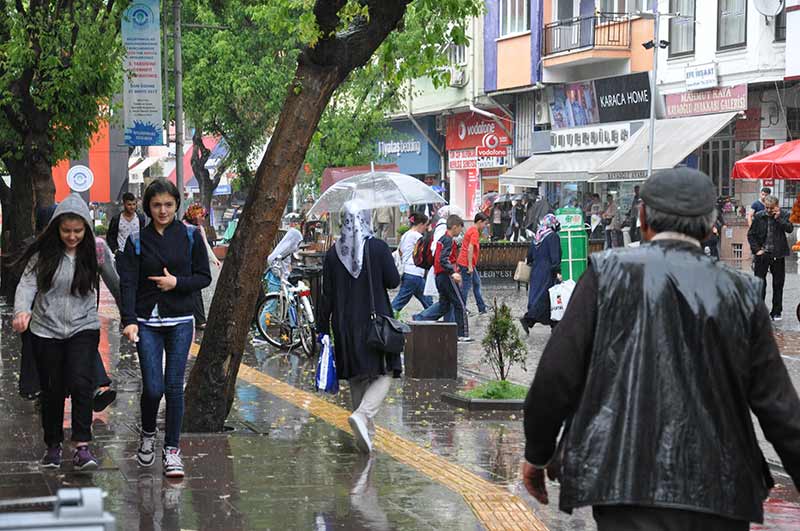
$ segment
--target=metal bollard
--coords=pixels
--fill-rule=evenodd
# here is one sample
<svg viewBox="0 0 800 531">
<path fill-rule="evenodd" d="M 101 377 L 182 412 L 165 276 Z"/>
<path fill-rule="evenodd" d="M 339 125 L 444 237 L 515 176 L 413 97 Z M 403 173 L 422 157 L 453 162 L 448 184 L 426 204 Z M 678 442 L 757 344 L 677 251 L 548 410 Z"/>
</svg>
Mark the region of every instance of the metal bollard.
<svg viewBox="0 0 800 531">
<path fill-rule="evenodd" d="M 103 510 L 103 501 L 104 493 L 98 488 L 86 488 L 74 489 L 67 488 L 58 490 L 56 496 L 0 501 L 0 531 L 21 530 L 52 530 L 71 529 L 87 531 L 115 531 L 115 519 L 111 514 Z M 1 512 L 5 510 L 43 506 L 51 506 L 53 511 L 29 512 Z"/>
</svg>

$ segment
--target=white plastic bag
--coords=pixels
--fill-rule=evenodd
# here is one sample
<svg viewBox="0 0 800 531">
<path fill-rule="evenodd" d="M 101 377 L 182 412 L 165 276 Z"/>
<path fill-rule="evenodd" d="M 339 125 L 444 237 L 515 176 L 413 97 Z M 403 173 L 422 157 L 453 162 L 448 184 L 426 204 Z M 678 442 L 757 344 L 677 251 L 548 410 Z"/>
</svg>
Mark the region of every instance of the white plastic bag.
<svg viewBox="0 0 800 531">
<path fill-rule="evenodd" d="M 402 276 L 404 271 L 404 263 L 402 258 L 398 249 L 392 253 L 392 257 L 399 274 Z"/>
<path fill-rule="evenodd" d="M 550 317 L 552 321 L 561 321 L 563 317 L 576 284 L 573 280 L 567 280 L 554 286 L 549 289 L 550 305 L 551 310 Z"/>
</svg>

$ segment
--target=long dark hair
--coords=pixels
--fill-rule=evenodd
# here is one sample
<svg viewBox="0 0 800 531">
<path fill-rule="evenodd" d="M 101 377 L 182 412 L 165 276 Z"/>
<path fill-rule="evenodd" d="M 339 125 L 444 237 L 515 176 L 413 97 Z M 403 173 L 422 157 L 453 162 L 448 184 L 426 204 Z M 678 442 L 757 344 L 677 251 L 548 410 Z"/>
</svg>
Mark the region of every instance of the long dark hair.
<svg viewBox="0 0 800 531">
<path fill-rule="evenodd" d="M 85 230 L 84 237 L 76 249 L 75 268 L 70 294 L 84 296 L 98 288 L 98 268 L 97 255 L 93 233 L 90 227 L 83 217 L 73 213 L 64 213 L 53 219 L 46 228 L 27 248 L 15 263 L 17 267 L 24 268 L 32 256 L 38 252 L 38 256 L 34 271 L 36 275 L 38 290 L 42 292 L 49 291 L 52 285 L 53 278 L 65 252 L 65 246 L 60 236 L 60 226 L 63 221 L 79 220 L 85 224 Z"/>
</svg>

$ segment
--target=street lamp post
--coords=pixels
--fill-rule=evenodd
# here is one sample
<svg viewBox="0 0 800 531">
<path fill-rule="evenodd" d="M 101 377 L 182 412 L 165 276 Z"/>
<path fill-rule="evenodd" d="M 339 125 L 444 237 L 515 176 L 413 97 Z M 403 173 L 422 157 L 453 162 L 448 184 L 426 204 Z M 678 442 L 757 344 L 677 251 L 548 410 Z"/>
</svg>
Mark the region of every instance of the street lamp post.
<svg viewBox="0 0 800 531">
<path fill-rule="evenodd" d="M 659 46 L 655 44 L 659 42 L 660 14 L 656 13 L 654 20 L 653 58 L 653 70 L 651 82 L 649 130 L 647 169 L 647 178 L 649 179 L 652 174 L 654 154 L 655 124 L 656 104 L 656 91 L 658 68 L 658 54 Z"/>
</svg>

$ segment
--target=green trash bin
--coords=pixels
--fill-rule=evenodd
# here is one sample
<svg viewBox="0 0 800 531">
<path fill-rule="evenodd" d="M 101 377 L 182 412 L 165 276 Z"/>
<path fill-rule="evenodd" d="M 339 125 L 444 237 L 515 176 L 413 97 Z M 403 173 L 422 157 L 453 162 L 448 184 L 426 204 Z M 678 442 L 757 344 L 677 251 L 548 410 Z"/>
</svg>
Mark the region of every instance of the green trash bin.
<svg viewBox="0 0 800 531">
<path fill-rule="evenodd" d="M 587 268 L 588 254 L 588 238 L 583 219 L 583 213 L 579 208 L 567 207 L 554 211 L 561 226 L 560 234 L 562 257 L 561 268 L 563 280 L 572 280 L 577 281 Z"/>
</svg>

